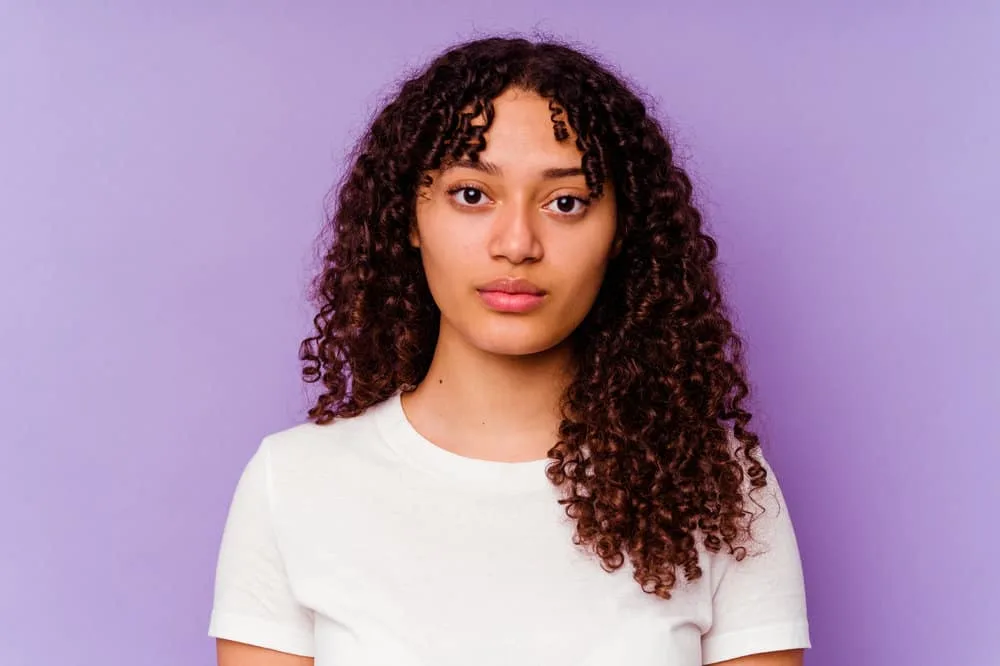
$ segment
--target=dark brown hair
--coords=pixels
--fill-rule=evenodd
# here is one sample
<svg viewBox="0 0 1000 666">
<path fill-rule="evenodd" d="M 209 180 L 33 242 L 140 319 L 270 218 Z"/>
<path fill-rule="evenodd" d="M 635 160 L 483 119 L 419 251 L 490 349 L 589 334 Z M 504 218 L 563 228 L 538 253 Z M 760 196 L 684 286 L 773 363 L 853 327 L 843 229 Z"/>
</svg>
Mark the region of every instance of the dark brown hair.
<svg viewBox="0 0 1000 666">
<path fill-rule="evenodd" d="M 748 394 L 740 340 L 725 310 L 715 267 L 717 244 L 703 229 L 702 217 L 692 202 L 692 186 L 659 125 L 636 94 L 594 58 L 559 43 L 491 37 L 463 44 L 440 55 L 424 71 L 404 82 L 359 141 L 351 167 L 339 189 L 328 230 L 332 235 L 315 288 L 315 334 L 302 342 L 303 378 L 324 387 L 308 414 L 318 424 L 355 416 L 399 391 L 412 391 L 428 371 L 438 332 L 439 313 L 426 284 L 418 251 L 408 241 L 417 194 L 428 173 L 449 159 L 477 157 L 493 117 L 492 101 L 511 86 L 533 91 L 550 100 L 556 139 L 569 140 L 562 118 L 575 130 L 588 185 L 596 196 L 607 179 L 615 187 L 620 253 L 611 261 L 595 305 L 573 336 L 577 371 L 564 396 L 558 443 L 549 451 L 548 478 L 563 489 L 566 511 L 576 522 L 575 541 L 593 550 L 608 571 L 631 561 L 635 578 L 645 591 L 669 599 L 680 570 L 688 581 L 701 577 L 697 546 L 743 558 L 752 515 L 748 509 L 749 489 L 766 486 L 766 471 L 757 455 L 758 437 L 747 428 L 751 415 L 743 403 Z M 471 122 L 484 115 L 486 125 Z"/>
</svg>

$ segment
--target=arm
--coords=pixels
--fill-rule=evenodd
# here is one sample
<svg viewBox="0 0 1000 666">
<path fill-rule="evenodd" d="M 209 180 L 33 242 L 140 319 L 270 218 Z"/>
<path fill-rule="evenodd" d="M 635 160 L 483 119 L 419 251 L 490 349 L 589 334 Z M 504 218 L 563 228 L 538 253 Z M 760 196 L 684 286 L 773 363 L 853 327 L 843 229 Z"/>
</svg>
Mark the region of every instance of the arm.
<svg viewBox="0 0 1000 666">
<path fill-rule="evenodd" d="M 804 650 L 800 649 L 790 650 L 755 654 L 715 663 L 714 666 L 803 666 L 804 660 Z M 271 666 L 269 663 L 261 666 Z"/>
<path fill-rule="evenodd" d="M 803 573 L 793 526 L 776 476 L 766 461 L 762 461 L 768 472 L 768 486 L 753 494 L 756 501 L 763 505 L 764 511 L 753 524 L 753 540 L 745 545 L 749 551 L 743 560 L 737 561 L 723 551 L 712 555 L 713 594 L 711 627 L 702 637 L 703 663 L 732 666 L 802 666 L 804 649 L 810 646 Z"/>
<path fill-rule="evenodd" d="M 314 651 L 314 625 L 311 611 L 301 606 L 295 596 L 285 566 L 285 560 L 278 541 L 272 502 L 272 486 L 276 486 L 271 471 L 269 443 L 265 440 L 245 468 L 233 497 L 222 538 L 216 574 L 214 600 L 208 634 L 217 639 L 219 666 L 312 666 Z"/>
<path fill-rule="evenodd" d="M 222 639 L 217 639 L 217 652 L 218 666 L 314 666 L 314 659 L 310 657 L 305 657 Z"/>
</svg>

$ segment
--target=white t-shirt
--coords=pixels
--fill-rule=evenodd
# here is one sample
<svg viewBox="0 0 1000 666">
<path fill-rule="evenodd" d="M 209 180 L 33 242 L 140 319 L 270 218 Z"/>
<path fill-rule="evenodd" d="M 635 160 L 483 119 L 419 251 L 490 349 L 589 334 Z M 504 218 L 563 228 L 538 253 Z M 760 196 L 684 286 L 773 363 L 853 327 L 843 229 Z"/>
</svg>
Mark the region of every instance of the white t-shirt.
<svg viewBox="0 0 1000 666">
<path fill-rule="evenodd" d="M 738 562 L 726 554 L 701 553 L 702 578 L 688 584 L 680 573 L 672 600 L 663 600 L 640 590 L 627 564 L 609 575 L 596 559 L 572 544 L 573 524 L 557 501 L 558 491 L 545 476 L 546 460 L 523 463 L 492 462 L 458 456 L 427 441 L 407 422 L 398 394 L 358 417 L 320 426 L 307 422 L 268 436 L 248 464 L 237 487 L 223 535 L 209 635 L 314 658 L 317 666 L 603 666 L 695 666 L 765 651 L 810 647 L 801 563 L 791 523 L 772 471 L 768 486 L 758 496 L 768 511 L 755 523 L 759 554 Z"/>
</svg>

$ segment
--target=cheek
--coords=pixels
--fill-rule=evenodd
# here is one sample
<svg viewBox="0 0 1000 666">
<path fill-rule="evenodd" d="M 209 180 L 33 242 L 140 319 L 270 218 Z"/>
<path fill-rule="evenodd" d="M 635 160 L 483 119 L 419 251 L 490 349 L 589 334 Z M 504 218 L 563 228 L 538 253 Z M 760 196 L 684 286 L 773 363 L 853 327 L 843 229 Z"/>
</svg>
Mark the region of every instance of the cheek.
<svg viewBox="0 0 1000 666">
<path fill-rule="evenodd" d="M 557 258 L 558 264 L 557 270 L 573 285 L 574 289 L 583 291 L 589 294 L 592 290 L 595 294 L 602 282 L 612 249 L 613 235 L 601 232 L 582 238 L 575 238 Z"/>
<path fill-rule="evenodd" d="M 476 239 L 458 229 L 448 233 L 443 233 L 443 229 L 432 228 L 422 232 L 420 249 L 426 277 L 433 296 L 438 301 L 447 299 L 447 295 L 467 290 L 475 274 L 474 265 L 479 243 Z"/>
</svg>

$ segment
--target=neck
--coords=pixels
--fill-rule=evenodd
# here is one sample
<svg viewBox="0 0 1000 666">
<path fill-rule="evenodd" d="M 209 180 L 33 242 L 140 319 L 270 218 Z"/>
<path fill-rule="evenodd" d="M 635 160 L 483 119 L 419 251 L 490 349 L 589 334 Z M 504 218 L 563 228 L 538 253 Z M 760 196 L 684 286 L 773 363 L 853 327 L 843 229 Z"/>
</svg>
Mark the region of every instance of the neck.
<svg viewBox="0 0 1000 666">
<path fill-rule="evenodd" d="M 415 391 L 404 396 L 404 408 L 414 427 L 435 444 L 462 455 L 490 460 L 523 461 L 543 458 L 556 441 L 558 427 L 561 420 L 560 401 L 570 378 L 571 351 L 566 344 L 538 354 L 523 356 L 496 355 L 474 348 L 453 332 L 442 328 L 428 374 Z"/>
</svg>

